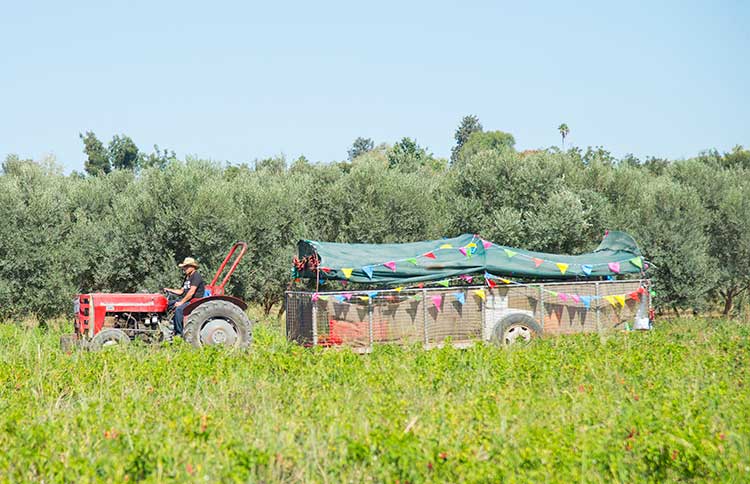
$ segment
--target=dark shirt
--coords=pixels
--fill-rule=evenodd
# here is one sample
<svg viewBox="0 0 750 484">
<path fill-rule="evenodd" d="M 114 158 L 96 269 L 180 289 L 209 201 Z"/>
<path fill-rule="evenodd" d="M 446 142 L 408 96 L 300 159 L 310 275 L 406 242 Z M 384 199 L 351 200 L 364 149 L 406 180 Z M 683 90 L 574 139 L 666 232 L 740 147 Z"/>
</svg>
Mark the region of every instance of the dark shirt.
<svg viewBox="0 0 750 484">
<path fill-rule="evenodd" d="M 183 288 L 182 296 L 185 296 L 192 287 L 196 287 L 196 290 L 194 294 L 191 299 L 192 300 L 204 297 L 205 289 L 205 285 L 203 280 L 201 276 L 198 271 L 194 271 L 190 276 L 186 276 L 184 281 Z"/>
</svg>

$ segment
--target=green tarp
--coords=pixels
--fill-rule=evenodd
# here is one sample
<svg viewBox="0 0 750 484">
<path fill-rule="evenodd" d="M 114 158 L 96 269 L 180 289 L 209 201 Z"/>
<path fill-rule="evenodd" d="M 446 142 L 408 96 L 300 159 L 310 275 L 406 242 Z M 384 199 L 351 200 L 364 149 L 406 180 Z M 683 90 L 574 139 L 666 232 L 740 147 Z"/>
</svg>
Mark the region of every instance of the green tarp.
<svg viewBox="0 0 750 484">
<path fill-rule="evenodd" d="M 593 252 L 579 255 L 563 255 L 534 252 L 516 248 L 495 245 L 475 235 L 465 234 L 454 238 L 399 244 L 356 244 L 334 243 L 305 240 L 298 242 L 299 259 L 315 255 L 318 259 L 320 268 L 316 271 L 307 268 L 296 275 L 300 277 L 313 278 L 317 275 L 323 280 L 347 280 L 358 283 L 393 285 L 449 279 L 462 275 L 482 275 L 485 271 L 496 276 L 529 279 L 572 279 L 623 274 L 639 274 L 644 266 L 642 255 L 633 238 L 623 232 L 611 231 Z"/>
</svg>

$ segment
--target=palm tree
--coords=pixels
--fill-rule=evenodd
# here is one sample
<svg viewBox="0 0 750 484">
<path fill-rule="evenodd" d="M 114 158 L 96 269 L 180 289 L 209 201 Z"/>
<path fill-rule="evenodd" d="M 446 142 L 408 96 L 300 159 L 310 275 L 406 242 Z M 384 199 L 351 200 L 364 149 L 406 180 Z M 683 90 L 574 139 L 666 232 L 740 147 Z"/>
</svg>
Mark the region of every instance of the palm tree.
<svg viewBox="0 0 750 484">
<path fill-rule="evenodd" d="M 564 151 L 564 141 L 566 137 L 569 133 L 569 128 L 566 123 L 562 123 L 558 128 L 562 138 L 562 148 Z"/>
</svg>

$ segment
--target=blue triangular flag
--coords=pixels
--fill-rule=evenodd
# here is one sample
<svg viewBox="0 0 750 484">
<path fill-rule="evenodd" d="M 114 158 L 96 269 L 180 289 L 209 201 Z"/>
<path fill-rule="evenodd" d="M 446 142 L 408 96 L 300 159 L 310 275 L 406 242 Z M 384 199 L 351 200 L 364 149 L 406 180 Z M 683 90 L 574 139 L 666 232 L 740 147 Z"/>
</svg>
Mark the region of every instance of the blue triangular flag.
<svg viewBox="0 0 750 484">
<path fill-rule="evenodd" d="M 342 295 L 335 295 L 334 297 L 337 302 L 342 303 L 345 301 L 345 297 Z"/>
<path fill-rule="evenodd" d="M 462 292 L 456 292 L 458 293 L 454 293 L 453 295 L 460 304 L 463 305 L 465 302 L 465 294 Z"/>
<path fill-rule="evenodd" d="M 585 308 L 589 309 L 591 305 L 591 301 L 592 297 L 590 296 L 580 296 L 580 298 Z"/>
<path fill-rule="evenodd" d="M 380 292 L 378 291 L 371 291 L 367 293 L 368 297 L 373 298 Z"/>
<path fill-rule="evenodd" d="M 593 266 L 589 264 L 584 264 L 580 266 L 583 272 L 586 276 L 590 276 L 593 269 Z"/>
<path fill-rule="evenodd" d="M 369 279 L 372 279 L 373 273 L 373 267 L 369 265 L 365 266 L 363 266 L 362 269 L 365 273 Z"/>
</svg>

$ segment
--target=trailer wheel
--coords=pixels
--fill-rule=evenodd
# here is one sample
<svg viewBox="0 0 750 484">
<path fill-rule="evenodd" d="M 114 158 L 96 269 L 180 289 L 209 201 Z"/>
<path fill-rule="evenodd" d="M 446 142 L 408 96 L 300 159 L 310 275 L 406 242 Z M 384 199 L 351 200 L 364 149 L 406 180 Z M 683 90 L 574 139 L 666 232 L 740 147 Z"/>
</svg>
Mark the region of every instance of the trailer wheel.
<svg viewBox="0 0 750 484">
<path fill-rule="evenodd" d="M 126 333 L 119 329 L 115 328 L 104 328 L 92 338 L 89 347 L 92 350 L 97 351 L 105 348 L 117 346 L 124 346 L 130 344 L 130 339 Z"/>
<path fill-rule="evenodd" d="M 500 345 L 508 346 L 522 342 L 528 342 L 533 338 L 542 335 L 541 329 L 534 319 L 527 314 L 515 313 L 507 316 L 495 325 L 492 336 L 492 340 L 495 344 Z"/>
<path fill-rule="evenodd" d="M 218 300 L 204 303 L 195 308 L 186 319 L 184 330 L 184 339 L 195 347 L 217 345 L 244 348 L 250 346 L 252 339 L 252 323 L 242 309 L 231 302 Z"/>
</svg>

